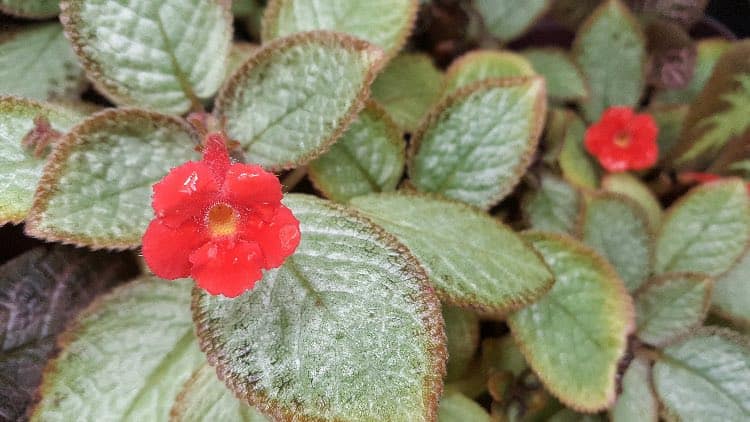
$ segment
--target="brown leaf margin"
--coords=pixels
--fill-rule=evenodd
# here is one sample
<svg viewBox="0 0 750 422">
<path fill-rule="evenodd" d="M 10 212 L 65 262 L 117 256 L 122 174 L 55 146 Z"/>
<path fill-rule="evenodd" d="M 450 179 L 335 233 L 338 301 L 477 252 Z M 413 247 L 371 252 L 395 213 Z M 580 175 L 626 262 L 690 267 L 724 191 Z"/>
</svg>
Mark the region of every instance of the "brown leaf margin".
<svg viewBox="0 0 750 422">
<path fill-rule="evenodd" d="M 226 114 L 226 110 L 238 92 L 242 89 L 242 85 L 256 67 L 273 59 L 276 53 L 300 45 L 315 43 L 321 44 L 329 47 L 333 46 L 342 48 L 355 53 L 366 54 L 369 58 L 370 66 L 364 74 L 361 87 L 348 110 L 339 118 L 335 130 L 316 148 L 296 159 L 268 166 L 268 170 L 276 172 L 284 170 L 288 170 L 304 165 L 323 154 L 340 138 L 365 105 L 365 101 L 370 95 L 370 87 L 385 63 L 383 50 L 367 42 L 343 33 L 327 31 L 312 31 L 298 33 L 288 37 L 280 38 L 262 46 L 242 65 L 235 72 L 224 84 L 216 99 L 213 114 L 221 121 L 229 118 Z"/>
<path fill-rule="evenodd" d="M 277 21 L 282 8 L 287 4 L 291 2 L 304 0 L 269 0 L 266 6 L 261 22 L 261 39 L 264 45 L 270 42 L 278 37 L 277 32 L 278 32 Z M 407 18 L 403 26 L 397 33 L 395 40 L 394 46 L 389 49 L 379 46 L 381 48 L 386 51 L 386 57 L 384 61 L 387 62 L 397 55 L 404 45 L 414 29 L 417 18 L 417 13 L 419 9 L 419 0 L 404 0 L 409 2 L 409 7 L 407 10 Z M 326 30 L 321 27 L 320 30 Z M 331 32 L 336 30 L 327 30 Z"/>
<path fill-rule="evenodd" d="M 508 178 L 504 186 L 498 180 L 498 192 L 490 196 L 479 208 L 485 211 L 495 205 L 512 192 L 533 160 L 545 124 L 547 107 L 547 99 L 545 82 L 543 78 L 539 76 L 526 77 L 504 78 L 482 80 L 464 87 L 443 99 L 429 112 L 413 135 L 407 153 L 407 174 L 410 178 L 414 174 L 413 163 L 423 141 L 430 131 L 434 130 L 446 114 L 450 113 L 451 109 L 472 95 L 498 88 L 518 87 L 526 84 L 531 85 L 537 83 L 541 85 L 531 113 L 537 115 L 531 118 L 530 136 L 527 142 L 527 147 L 524 151 L 512 177 Z M 407 180 L 408 185 L 414 187 L 413 181 Z"/>
<path fill-rule="evenodd" d="M 127 119 L 128 124 L 135 124 L 141 122 L 162 127 L 171 126 L 174 130 L 183 132 L 192 137 L 197 145 L 198 139 L 197 135 L 190 125 L 180 118 L 136 108 L 109 108 L 94 114 L 71 129 L 55 146 L 46 163 L 26 222 L 25 233 L 30 236 L 44 240 L 82 247 L 88 247 L 94 250 L 103 249 L 116 250 L 133 249 L 140 246 L 142 234 L 116 239 L 100 237 L 91 237 L 81 233 L 70 233 L 50 228 L 43 228 L 42 224 L 51 198 L 59 192 L 58 181 L 68 167 L 67 159 L 73 151 L 81 147 L 85 147 L 88 142 L 87 135 L 113 126 Z M 185 147 L 190 148 L 191 144 Z"/>
<path fill-rule="evenodd" d="M 502 60 L 506 63 L 513 64 L 520 74 L 513 76 L 490 76 L 482 80 L 499 79 L 518 78 L 538 76 L 538 74 L 533 68 L 531 62 L 518 52 L 510 50 L 500 50 L 480 49 L 470 51 L 455 59 L 448 67 L 444 73 L 442 88 L 443 95 L 448 96 L 460 90 L 464 87 L 469 86 L 476 83 L 477 81 L 461 86 L 451 88 L 451 85 L 460 77 L 467 67 L 470 67 L 476 63 L 491 60 Z"/>
<path fill-rule="evenodd" d="M 431 346 L 427 351 L 432 362 L 432 373 L 426 376 L 423 385 L 423 397 L 426 404 L 423 416 L 426 421 L 437 420 L 439 401 L 443 391 L 443 379 L 447 372 L 447 343 L 441 305 L 425 271 L 411 252 L 394 237 L 357 212 L 344 206 L 316 198 L 312 200 L 322 206 L 339 213 L 341 218 L 356 222 L 371 231 L 374 240 L 386 248 L 396 252 L 403 258 L 401 272 L 417 279 L 422 291 L 420 296 L 425 306 L 422 315 L 422 324 L 425 328 L 426 338 L 432 340 Z M 233 377 L 230 368 L 232 364 L 226 356 L 212 342 L 218 335 L 206 313 L 201 306 L 201 298 L 203 294 L 198 288 L 193 288 L 191 308 L 196 332 L 200 348 L 205 354 L 210 365 L 214 367 L 220 380 L 224 382 L 237 398 L 255 407 L 263 413 L 279 421 L 295 421 L 299 422 L 318 421 L 322 419 L 296 414 L 293 409 L 276 400 L 271 400 L 264 391 L 258 391 L 248 379 L 238 380 Z M 308 195 L 297 195 L 303 197 L 315 198 Z"/>
</svg>

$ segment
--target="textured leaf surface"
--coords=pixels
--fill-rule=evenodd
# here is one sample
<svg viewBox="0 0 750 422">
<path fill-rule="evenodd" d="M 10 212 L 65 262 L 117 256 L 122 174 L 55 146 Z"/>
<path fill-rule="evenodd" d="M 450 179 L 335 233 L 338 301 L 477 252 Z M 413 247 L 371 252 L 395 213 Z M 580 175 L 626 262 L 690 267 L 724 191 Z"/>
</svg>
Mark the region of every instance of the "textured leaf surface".
<svg viewBox="0 0 750 422">
<path fill-rule="evenodd" d="M 662 103 L 675 104 L 689 104 L 699 94 L 709 79 L 717 62 L 723 53 L 727 51 L 731 45 L 727 40 L 717 38 L 701 40 L 696 43 L 697 53 L 693 76 L 688 85 L 680 89 L 662 91 L 655 95 L 654 101 Z"/>
<path fill-rule="evenodd" d="M 476 0 L 474 3 L 478 11 L 483 16 L 485 26 L 490 33 L 502 40 L 506 41 L 514 38 L 522 34 L 549 6 L 551 2 L 550 0 Z"/>
<path fill-rule="evenodd" d="M 290 168 L 303 164 L 320 155 L 341 136 L 363 105 L 376 71 L 380 68 L 383 54 L 381 50 L 365 42 L 340 34 L 318 32 L 297 35 L 279 40 L 264 47 L 236 72 L 219 95 L 215 112 L 220 119 L 226 119 L 226 129 L 229 136 L 241 143 L 246 155 L 246 161 L 258 163 L 270 169 Z"/>
<path fill-rule="evenodd" d="M 640 358 L 636 358 L 630 364 L 625 372 L 622 381 L 622 393 L 620 394 L 614 407 L 610 412 L 610 417 L 613 422 L 656 422 L 658 419 L 658 404 L 651 385 L 651 368 L 649 362 Z"/>
<path fill-rule="evenodd" d="M 301 242 L 295 254 L 279 269 L 268 271 L 253 291 L 232 300 L 195 291 L 193 309 L 201 346 L 227 384 L 236 394 L 270 415 L 283 419 L 300 418 L 335 420 L 391 420 L 416 421 L 431 420 L 436 416 L 446 355 L 439 303 L 424 273 L 405 249 L 366 220 L 328 202 L 301 195 L 288 195 L 285 201 L 301 222 Z"/>
<path fill-rule="evenodd" d="M 564 50 L 560 49 L 546 48 L 541 48 L 537 49 L 527 49 L 522 52 L 523 56 L 530 62 L 534 70 L 545 78 L 547 86 L 548 95 L 552 98 L 558 100 L 579 100 L 588 97 L 588 90 L 581 71 Z"/>
<path fill-rule="evenodd" d="M 566 128 L 559 160 L 559 164 L 564 177 L 574 185 L 586 188 L 596 188 L 599 183 L 599 173 L 597 164 L 595 163 L 584 148 L 584 136 L 586 127 L 583 121 L 577 115 L 572 115 Z"/>
<path fill-rule="evenodd" d="M 669 272 L 702 272 L 716 276 L 730 269 L 743 252 L 750 238 L 750 203 L 745 186 L 738 178 L 703 185 L 693 189 L 670 208 L 657 239 L 655 269 L 657 274 Z"/>
<path fill-rule="evenodd" d="M 425 54 L 405 53 L 394 58 L 377 78 L 372 86 L 372 97 L 380 103 L 389 113 L 400 127 L 410 132 L 416 129 L 423 117 L 439 98 L 442 90 L 443 76 L 433 63 L 431 57 Z"/>
<path fill-rule="evenodd" d="M 462 88 L 482 80 L 526 76 L 532 76 L 536 74 L 530 62 L 521 55 L 508 51 L 482 50 L 475 50 L 464 55 L 454 61 L 446 71 L 444 92 L 448 95 L 453 93 Z"/>
<path fill-rule="evenodd" d="M 533 77 L 528 79 L 498 80 L 482 82 L 464 89 L 449 97 L 432 112 L 412 141 L 413 150 L 409 170 L 411 181 L 418 190 L 438 193 L 486 209 L 498 202 L 512 190 L 529 164 L 543 125 L 546 111 L 544 81 L 540 78 Z"/>
<path fill-rule="evenodd" d="M 238 400 L 233 394 L 217 377 L 215 370 L 205 363 L 201 368 L 197 370 L 183 386 L 171 410 L 170 421 L 175 422 L 219 421 L 234 422 L 264 422 L 271 421 L 254 408 Z"/>
<path fill-rule="evenodd" d="M 543 231 L 565 233 L 572 233 L 576 227 L 582 208 L 582 199 L 578 191 L 572 186 L 563 180 L 550 173 L 543 173 L 539 180 L 540 185 L 538 189 L 530 193 L 524 200 L 522 208 L 526 219 L 532 228 Z"/>
<path fill-rule="evenodd" d="M 687 421 L 705 421 L 709 420 L 740 421 L 750 419 L 750 347 L 746 339 L 729 330 L 705 329 L 700 331 L 694 336 L 663 350 L 660 358 L 655 364 L 653 370 L 654 386 L 661 401 L 666 407 L 669 413 Z"/>
<path fill-rule="evenodd" d="M 678 105 L 674 106 L 660 106 L 652 107 L 649 111 L 659 128 L 657 141 L 659 154 L 659 160 L 665 162 L 670 160 L 674 148 L 678 143 L 689 108 L 687 105 Z"/>
<path fill-rule="evenodd" d="M 309 175 L 314 185 L 328 197 L 336 201 L 345 202 L 353 197 L 377 192 L 390 191 L 395 189 L 403 174 L 405 162 L 405 145 L 399 129 L 381 107 L 371 101 L 338 142 L 334 144 L 328 152 L 310 164 Z"/>
<path fill-rule="evenodd" d="M 626 348 L 626 339 L 633 327 L 633 305 L 621 281 L 610 266 L 594 252 L 568 237 L 531 232 L 527 237 L 542 255 L 556 277 L 556 281 L 550 292 L 535 303 L 511 315 L 508 321 L 514 336 L 531 366 L 552 393 L 567 405 L 579 410 L 596 411 L 608 407 L 615 398 L 615 377 L 618 363 Z"/>
<path fill-rule="evenodd" d="M 350 34 L 379 46 L 392 55 L 398 52 L 410 33 L 416 16 L 417 8 L 417 0 L 382 0 L 378 1 L 362 0 L 271 0 L 264 13 L 262 38 L 265 42 L 300 32 L 315 30 L 325 30 L 336 31 Z"/>
<path fill-rule="evenodd" d="M 32 421 L 103 420 L 132 420 L 167 421 L 171 407 L 183 384 L 205 361 L 197 345 L 190 317 L 190 290 L 192 283 L 186 280 L 170 282 L 154 278 L 144 277 L 116 290 L 83 313 L 72 327 L 63 334 L 61 354 L 48 365 L 40 390 L 41 398 L 31 417 Z"/>
<path fill-rule="evenodd" d="M 476 314 L 471 311 L 452 306 L 443 306 L 443 316 L 447 341 L 448 358 L 447 371 L 447 380 L 459 379 L 464 375 L 479 346 L 480 333 L 479 318 Z"/>
<path fill-rule="evenodd" d="M 55 16 L 59 11 L 59 0 L 0 0 L 0 11 L 11 15 L 32 18 L 45 18 Z"/>
<path fill-rule="evenodd" d="M 36 248 L 0 266 L 0 420 L 22 420 L 42 377 L 42 371 L 50 354 L 54 348 L 56 336 L 73 316 L 87 305 L 98 294 L 134 275 L 132 263 L 125 257 L 106 253 L 92 253 L 79 249 L 58 246 L 50 248 Z"/>
<path fill-rule="evenodd" d="M 77 113 L 64 108 L 15 97 L 0 97 L 0 224 L 8 222 L 19 223 L 25 218 L 32 204 L 34 192 L 41 177 L 44 164 L 44 157 L 36 158 L 32 151 L 22 146 L 22 140 L 34 127 L 34 119 L 38 116 L 43 116 L 48 119 L 53 129 L 64 132 L 71 128 L 76 122 L 84 118 Z"/>
<path fill-rule="evenodd" d="M 83 71 L 63 34 L 62 27 L 56 23 L 51 23 L 26 27 L 7 32 L 0 37 L 0 94 L 10 94 L 38 100 L 72 97 L 78 95 L 85 85 Z"/>
<path fill-rule="evenodd" d="M 160 112 L 179 114 L 200 106 L 200 99 L 211 98 L 224 79 L 227 55 L 231 44 L 231 19 L 227 2 L 219 0 L 174 0 L 152 1 L 130 0 L 62 0 L 61 5 L 62 13 L 60 19 L 89 76 L 101 91 L 117 104 L 147 107 Z"/>
<path fill-rule="evenodd" d="M 640 100 L 644 84 L 644 71 L 646 58 L 644 37 L 636 21 L 620 0 L 607 0 L 594 11 L 578 32 L 573 48 L 573 53 L 587 80 L 590 90 L 589 99 L 583 103 L 584 115 L 588 121 L 596 121 L 605 108 L 616 105 L 633 106 Z"/>
<path fill-rule="evenodd" d="M 496 314 L 500 314 L 532 302 L 550 288 L 552 281 L 551 274 L 533 250 L 510 229 L 487 215 L 463 204 L 422 195 L 406 194 L 381 194 L 352 199 L 352 205 L 396 237 L 411 250 L 426 270 L 441 299 L 445 302 Z"/>
<path fill-rule="evenodd" d="M 636 310 L 637 335 L 645 342 L 655 345 L 662 345 L 694 328 L 702 323 L 706 315 L 711 299 L 711 290 L 714 280 L 704 275 L 682 274 L 669 274 L 651 281 L 642 290 L 637 293 L 635 302 Z"/>
<path fill-rule="evenodd" d="M 491 422 L 490 415 L 476 402 L 462 394 L 458 393 L 447 393 L 441 400 L 439 409 L 438 422 Z"/>
<path fill-rule="evenodd" d="M 604 176 L 602 180 L 602 188 L 607 191 L 623 195 L 636 202 L 643 210 L 646 214 L 651 228 L 655 229 L 660 227 L 663 211 L 659 202 L 652 191 L 637 177 L 627 173 L 611 173 Z"/>
<path fill-rule="evenodd" d="M 137 246 L 153 214 L 150 206 L 152 185 L 163 177 L 172 168 L 197 157 L 194 147 L 196 143 L 190 128 L 182 121 L 174 117 L 132 109 L 114 109 L 95 114 L 71 130 L 60 142 L 47 163 L 28 218 L 26 230 L 32 235 L 46 239 L 96 247 L 125 248 Z"/>
<path fill-rule="evenodd" d="M 728 272 L 717 279 L 714 287 L 712 299 L 714 308 L 722 315 L 746 326 L 750 326 L 750 250 L 747 250 L 737 264 Z"/>
<path fill-rule="evenodd" d="M 653 235 L 645 211 L 636 203 L 620 195 L 607 193 L 594 196 L 587 201 L 584 214 L 582 228 L 582 238 L 584 242 L 598 252 L 610 262 L 623 280 L 627 289 L 632 292 L 638 288 L 650 276 L 653 265 Z"/>
</svg>

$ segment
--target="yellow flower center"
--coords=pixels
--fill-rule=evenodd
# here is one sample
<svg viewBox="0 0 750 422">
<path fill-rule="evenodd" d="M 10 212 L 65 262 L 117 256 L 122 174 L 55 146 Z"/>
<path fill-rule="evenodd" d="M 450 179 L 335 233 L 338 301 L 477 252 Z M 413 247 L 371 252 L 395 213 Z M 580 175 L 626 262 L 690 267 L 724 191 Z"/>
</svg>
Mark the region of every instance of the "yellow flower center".
<svg viewBox="0 0 750 422">
<path fill-rule="evenodd" d="M 621 132 L 616 135 L 614 139 L 614 144 L 619 147 L 624 148 L 630 145 L 631 141 L 631 139 L 630 135 L 624 132 Z"/>
<path fill-rule="evenodd" d="M 236 231 L 239 218 L 238 213 L 229 205 L 223 203 L 219 203 L 212 206 L 207 215 L 207 225 L 211 234 L 216 237 L 233 235 Z"/>
</svg>

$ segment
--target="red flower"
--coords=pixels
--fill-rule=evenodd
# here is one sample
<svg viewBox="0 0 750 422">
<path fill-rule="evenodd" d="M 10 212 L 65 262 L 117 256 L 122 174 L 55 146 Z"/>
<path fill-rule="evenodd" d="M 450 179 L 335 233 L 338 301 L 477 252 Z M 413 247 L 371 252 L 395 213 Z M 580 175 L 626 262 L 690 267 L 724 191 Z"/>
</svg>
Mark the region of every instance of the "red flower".
<svg viewBox="0 0 750 422">
<path fill-rule="evenodd" d="M 709 183 L 721 179 L 722 177 L 716 174 L 711 173 L 693 172 L 683 172 L 678 175 L 678 179 L 681 183 L 685 184 L 702 183 Z M 750 196 L 750 181 L 746 185 L 746 190 Z"/>
<path fill-rule="evenodd" d="M 635 114 L 631 108 L 625 107 L 611 107 L 605 111 L 599 121 L 587 129 L 585 136 L 585 146 L 588 152 L 597 158 L 600 164 L 609 172 L 620 172 L 628 170 L 641 170 L 651 167 L 656 163 L 658 156 L 657 136 L 658 129 L 652 117 L 647 114 Z"/>
<path fill-rule="evenodd" d="M 262 276 L 262 270 L 278 267 L 294 252 L 300 241 L 299 223 L 288 208 L 281 204 L 282 194 L 281 185 L 276 176 L 255 165 L 231 164 L 223 134 L 214 133 L 207 136 L 203 160 L 199 162 L 191 161 L 173 169 L 159 182 L 154 185 L 153 208 L 157 217 L 149 224 L 143 238 L 143 257 L 156 276 L 169 279 L 192 276 L 200 287 L 214 295 L 221 294 L 228 297 L 235 297 L 252 288 Z"/>
</svg>

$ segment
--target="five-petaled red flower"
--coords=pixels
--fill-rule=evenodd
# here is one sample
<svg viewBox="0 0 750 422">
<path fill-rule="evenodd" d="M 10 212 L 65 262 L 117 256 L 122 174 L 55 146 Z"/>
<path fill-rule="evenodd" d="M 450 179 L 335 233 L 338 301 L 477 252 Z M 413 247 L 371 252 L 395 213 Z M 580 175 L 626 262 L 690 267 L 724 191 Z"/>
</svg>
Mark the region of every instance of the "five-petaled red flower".
<svg viewBox="0 0 750 422">
<path fill-rule="evenodd" d="M 585 135 L 585 146 L 588 152 L 597 158 L 600 164 L 609 172 L 620 172 L 630 170 L 641 170 L 651 167 L 656 163 L 658 156 L 657 136 L 658 128 L 651 116 L 647 114 L 635 114 L 631 108 L 625 107 L 611 107 L 604 112 L 600 120 L 588 128 Z"/>
<path fill-rule="evenodd" d="M 199 162 L 188 162 L 171 170 L 161 181 L 154 185 L 153 207 L 156 217 L 149 225 L 143 238 L 143 257 L 155 275 L 168 279 L 192 276 L 200 287 L 214 295 L 221 294 L 228 297 L 235 297 L 252 288 L 262 276 L 262 270 L 278 267 L 294 252 L 300 241 L 299 223 L 290 210 L 281 203 L 282 195 L 281 185 L 277 177 L 256 165 L 232 164 L 227 151 L 224 136 L 218 132 L 206 136 L 203 160 Z"/>
</svg>

